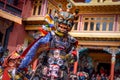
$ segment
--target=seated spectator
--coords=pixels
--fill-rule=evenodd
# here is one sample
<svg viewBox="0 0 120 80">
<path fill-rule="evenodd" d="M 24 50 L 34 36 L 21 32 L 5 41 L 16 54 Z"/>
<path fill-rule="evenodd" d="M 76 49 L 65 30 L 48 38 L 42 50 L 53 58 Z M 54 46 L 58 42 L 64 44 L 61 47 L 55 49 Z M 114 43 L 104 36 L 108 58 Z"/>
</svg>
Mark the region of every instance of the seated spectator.
<svg viewBox="0 0 120 80">
<path fill-rule="evenodd" d="M 100 70 L 100 74 L 105 74 L 105 71 L 103 67 L 101 67 Z"/>
<path fill-rule="evenodd" d="M 101 80 L 101 78 L 100 74 L 97 74 L 96 78 L 97 80 Z"/>
<path fill-rule="evenodd" d="M 115 80 L 120 80 L 120 75 L 118 75 Z"/>
</svg>

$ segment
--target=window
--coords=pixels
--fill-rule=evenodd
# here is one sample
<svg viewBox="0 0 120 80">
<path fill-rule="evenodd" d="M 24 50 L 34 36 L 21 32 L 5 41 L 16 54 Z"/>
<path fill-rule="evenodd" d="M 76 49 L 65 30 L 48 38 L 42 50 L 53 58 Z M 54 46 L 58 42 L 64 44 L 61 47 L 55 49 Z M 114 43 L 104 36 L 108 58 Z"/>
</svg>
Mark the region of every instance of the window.
<svg viewBox="0 0 120 80">
<path fill-rule="evenodd" d="M 93 31 L 94 29 L 94 22 L 91 22 L 90 25 L 90 30 Z"/>
<path fill-rule="evenodd" d="M 38 7 L 34 6 L 33 14 L 34 16 L 36 12 L 36 8 Z"/>
<path fill-rule="evenodd" d="M 34 1 L 33 14 L 34 15 L 40 15 L 41 9 L 41 5 L 42 1 L 41 0 L 37 0 L 35 1 Z"/>
<path fill-rule="evenodd" d="M 113 25 L 114 27 L 114 16 L 83 16 L 82 23 L 83 21 L 82 27 L 83 25 L 83 31 L 113 31 L 114 29 Z"/>
<path fill-rule="evenodd" d="M 40 15 L 41 7 L 41 5 L 39 5 L 38 11 L 38 15 Z"/>
<path fill-rule="evenodd" d="M 100 29 L 100 22 L 97 22 L 96 25 L 96 31 L 99 31 Z"/>
<path fill-rule="evenodd" d="M 87 30 L 88 28 L 88 22 L 85 22 L 84 25 L 84 30 Z"/>
<path fill-rule="evenodd" d="M 110 22 L 109 25 L 109 31 L 113 31 L 113 22 Z"/>
<path fill-rule="evenodd" d="M 106 31 L 107 23 L 105 22 L 103 22 L 102 29 L 102 31 Z"/>
</svg>

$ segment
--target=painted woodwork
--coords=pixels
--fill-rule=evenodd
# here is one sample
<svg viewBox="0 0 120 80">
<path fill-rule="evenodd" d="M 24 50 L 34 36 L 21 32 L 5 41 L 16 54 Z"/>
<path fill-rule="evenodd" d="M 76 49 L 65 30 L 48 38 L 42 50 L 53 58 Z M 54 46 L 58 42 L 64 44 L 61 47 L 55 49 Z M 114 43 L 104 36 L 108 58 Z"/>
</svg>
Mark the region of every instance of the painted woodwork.
<svg viewBox="0 0 120 80">
<path fill-rule="evenodd" d="M 70 33 L 70 35 L 71 35 L 75 37 L 79 40 L 79 44 L 78 48 L 80 48 L 81 45 L 90 49 L 97 49 L 99 50 L 104 48 L 105 47 L 112 47 L 119 48 L 120 46 L 120 2 L 116 1 L 108 0 L 91 0 L 91 2 L 87 3 L 82 3 L 84 2 L 78 3 L 79 2 L 74 2 L 74 0 L 48 0 L 48 3 L 47 0 L 42 0 L 42 3 L 41 0 L 28 0 L 23 4 L 25 4 L 22 10 L 23 10 L 22 15 L 23 18 L 19 17 L 7 12 L 0 10 L 0 17 L 2 17 L 11 21 L 15 22 L 14 28 L 12 32 L 10 34 L 9 42 L 9 46 L 8 48 L 12 51 L 18 43 L 19 44 L 24 43 L 24 37 L 26 37 L 18 34 L 22 34 L 26 35 L 23 28 L 24 28 L 25 25 L 25 30 L 29 32 L 30 31 L 34 31 L 38 30 L 41 26 L 43 24 L 47 24 L 45 20 L 44 19 L 45 14 L 51 14 L 52 9 L 58 9 L 58 4 L 62 4 L 62 9 L 63 7 L 65 11 L 66 9 L 66 5 L 69 1 L 70 2 L 73 4 L 73 9 L 72 7 L 71 11 L 73 14 L 75 10 L 78 9 L 80 10 L 76 20 L 75 19 L 76 27 L 75 25 Z M 99 62 L 103 62 L 110 63 L 111 61 L 111 56 L 110 54 L 102 53 L 102 55 L 100 58 L 101 53 L 97 52 L 92 52 L 88 55 L 91 56 L 95 61 L 98 60 Z M 99 31 L 96 31 L 96 26 L 97 22 L 100 22 L 100 26 L 101 26 Z M 29 37 L 27 33 L 26 39 L 30 40 L 26 42 L 28 43 L 33 41 L 33 38 Z M 106 29 L 104 32 L 102 29 L 102 25 L 105 21 L 106 23 Z M 112 31 L 109 31 L 109 25 L 111 21 L 113 25 L 113 27 Z M 92 31 L 90 29 L 90 25 L 92 21 L 95 24 Z M 89 25 L 87 30 L 84 30 L 85 22 L 88 22 L 88 26 Z M 102 19 L 106 18 L 106 16 L 109 20 L 101 20 L 102 21 L 96 20 L 99 17 Z M 95 20 L 85 20 L 85 18 L 93 19 L 94 18 Z M 114 70 L 112 67 L 111 71 L 112 70 L 111 74 L 114 75 L 113 70 Z M 21 28 L 21 31 L 16 32 L 16 30 L 20 30 Z M 17 24 L 16 23 L 22 24 L 22 26 Z M 113 67 L 114 67 L 114 64 L 111 63 Z M 111 18 L 113 18 L 113 20 L 111 20 L 109 19 Z M 105 59 L 103 60 L 102 58 L 104 57 Z M 44 2 L 45 4 L 45 5 L 43 4 Z M 13 37 L 14 34 L 14 39 Z M 22 23 L 23 21 L 23 25 Z"/>
<path fill-rule="evenodd" d="M 0 10 L 0 17 L 4 18 L 17 23 L 22 24 L 22 18 L 14 15 L 2 10 Z"/>
</svg>

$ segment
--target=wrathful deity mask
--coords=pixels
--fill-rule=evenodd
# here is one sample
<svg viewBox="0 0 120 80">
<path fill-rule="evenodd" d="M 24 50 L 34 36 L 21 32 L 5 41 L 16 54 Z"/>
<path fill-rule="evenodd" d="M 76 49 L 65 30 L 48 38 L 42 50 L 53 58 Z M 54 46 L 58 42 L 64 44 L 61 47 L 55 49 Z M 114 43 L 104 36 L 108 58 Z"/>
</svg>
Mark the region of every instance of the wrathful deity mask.
<svg viewBox="0 0 120 80">
<path fill-rule="evenodd" d="M 68 33 L 70 31 L 71 31 L 72 28 L 74 24 L 74 18 L 76 14 L 77 13 L 70 13 L 70 9 L 72 8 L 72 4 L 71 3 L 67 4 L 67 10 L 65 11 L 66 10 L 62 10 L 61 5 L 59 6 L 59 10 L 54 10 L 56 9 L 52 10 L 51 16 L 50 14 L 48 18 L 48 14 L 45 19 L 48 23 L 53 24 L 53 22 L 56 29 L 56 33 L 59 35 L 64 35 Z"/>
</svg>

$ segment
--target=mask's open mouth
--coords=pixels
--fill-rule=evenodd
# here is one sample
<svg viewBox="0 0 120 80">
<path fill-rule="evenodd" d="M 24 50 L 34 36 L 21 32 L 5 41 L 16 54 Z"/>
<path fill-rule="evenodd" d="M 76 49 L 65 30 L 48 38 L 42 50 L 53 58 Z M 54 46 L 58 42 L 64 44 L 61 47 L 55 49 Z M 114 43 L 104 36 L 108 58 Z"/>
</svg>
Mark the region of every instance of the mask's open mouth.
<svg viewBox="0 0 120 80">
<path fill-rule="evenodd" d="M 58 27 L 58 31 L 60 31 L 62 33 L 67 33 L 69 28 L 68 27 L 68 26 L 63 24 L 59 24 Z"/>
</svg>

